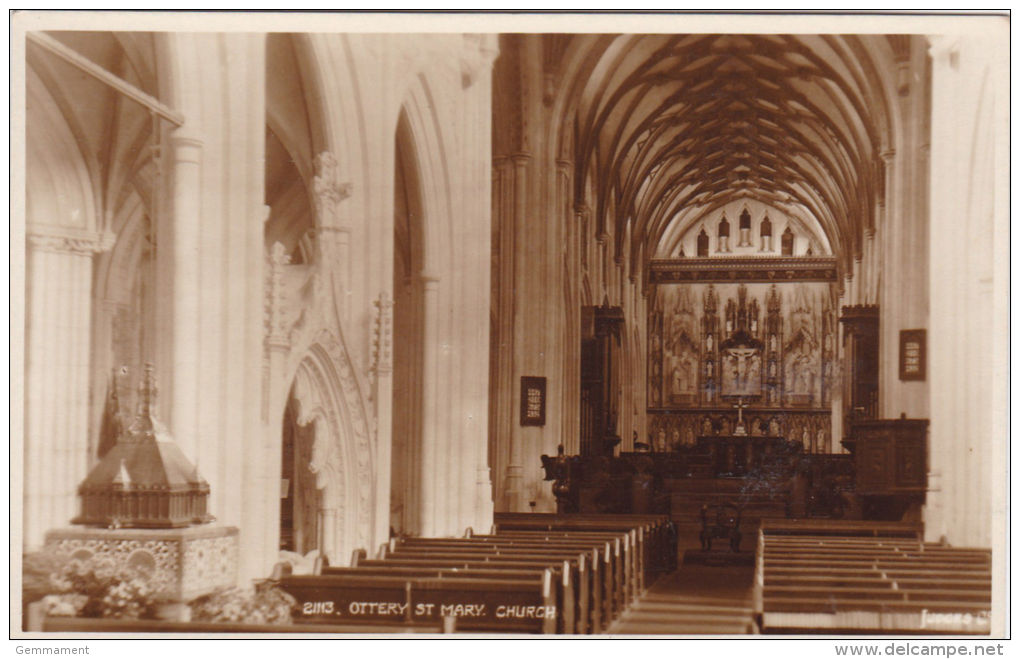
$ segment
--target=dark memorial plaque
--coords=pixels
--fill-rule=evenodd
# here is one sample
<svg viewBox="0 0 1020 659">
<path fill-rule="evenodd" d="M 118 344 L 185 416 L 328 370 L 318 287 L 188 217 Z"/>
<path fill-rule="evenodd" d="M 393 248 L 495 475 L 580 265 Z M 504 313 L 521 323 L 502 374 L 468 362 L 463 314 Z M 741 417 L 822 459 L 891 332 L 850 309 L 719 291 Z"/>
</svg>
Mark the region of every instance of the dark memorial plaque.
<svg viewBox="0 0 1020 659">
<path fill-rule="evenodd" d="M 926 330 L 921 329 L 901 330 L 900 338 L 899 380 L 904 381 L 922 381 L 926 379 Z"/>
<path fill-rule="evenodd" d="M 521 381 L 521 395 L 520 426 L 544 426 L 545 420 L 546 377 L 522 376 Z"/>
</svg>

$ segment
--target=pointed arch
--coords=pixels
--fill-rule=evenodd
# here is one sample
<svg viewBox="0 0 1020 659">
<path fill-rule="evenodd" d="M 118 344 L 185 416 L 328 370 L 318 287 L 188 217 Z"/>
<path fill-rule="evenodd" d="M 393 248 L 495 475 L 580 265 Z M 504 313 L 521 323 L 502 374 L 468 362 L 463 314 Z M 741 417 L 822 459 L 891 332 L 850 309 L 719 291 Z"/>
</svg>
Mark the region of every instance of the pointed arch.
<svg viewBox="0 0 1020 659">
<path fill-rule="evenodd" d="M 316 486 L 323 491 L 322 502 L 323 545 L 320 550 L 334 561 L 342 560 L 354 550 L 368 547 L 370 543 L 373 505 L 375 456 L 370 438 L 371 434 L 369 409 L 358 385 L 349 356 L 340 339 L 329 330 L 321 329 L 306 348 L 294 353 L 303 355 L 295 364 L 291 377 L 293 397 L 297 404 L 298 423 L 304 426 L 315 421 L 315 436 L 310 467 L 317 477 Z"/>
<path fill-rule="evenodd" d="M 401 117 L 405 117 L 413 143 L 422 199 L 423 255 L 423 272 L 431 274 L 438 273 L 445 262 L 452 239 L 450 220 L 452 210 L 451 187 L 446 140 L 436 110 L 436 106 L 426 74 L 420 74 L 413 79 L 402 107 Z"/>
</svg>

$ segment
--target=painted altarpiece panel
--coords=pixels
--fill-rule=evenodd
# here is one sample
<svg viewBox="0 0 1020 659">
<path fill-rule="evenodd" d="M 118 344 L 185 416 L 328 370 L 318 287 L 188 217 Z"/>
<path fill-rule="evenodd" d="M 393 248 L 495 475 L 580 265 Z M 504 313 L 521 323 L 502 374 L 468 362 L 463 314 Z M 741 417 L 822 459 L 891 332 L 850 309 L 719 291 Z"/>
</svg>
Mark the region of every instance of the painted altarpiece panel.
<svg viewBox="0 0 1020 659">
<path fill-rule="evenodd" d="M 731 402 L 744 396 L 749 435 L 782 436 L 802 441 L 809 452 L 826 451 L 831 445 L 832 386 L 838 386 L 836 320 L 831 283 L 794 281 L 771 284 L 758 282 L 658 284 L 653 292 L 648 321 L 649 341 L 648 361 L 649 443 L 661 450 L 692 444 L 698 436 L 724 435 L 734 429 L 737 417 Z"/>
</svg>

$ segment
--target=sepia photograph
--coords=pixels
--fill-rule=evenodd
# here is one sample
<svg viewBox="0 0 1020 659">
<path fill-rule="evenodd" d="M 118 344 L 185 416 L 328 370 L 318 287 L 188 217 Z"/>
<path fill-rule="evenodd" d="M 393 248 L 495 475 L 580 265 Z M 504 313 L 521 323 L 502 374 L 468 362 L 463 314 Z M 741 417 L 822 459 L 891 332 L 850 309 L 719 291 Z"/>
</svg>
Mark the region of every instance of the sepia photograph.
<svg viewBox="0 0 1020 659">
<path fill-rule="evenodd" d="M 11 219 L 10 641 L 25 655 L 37 641 L 136 639 L 135 651 L 176 639 L 716 639 L 828 639 L 828 655 L 852 653 L 838 640 L 880 638 L 877 654 L 901 654 L 889 639 L 967 643 L 1009 639 L 1009 14 L 495 13 L 324 13 L 12 11 L 10 17 Z"/>
</svg>

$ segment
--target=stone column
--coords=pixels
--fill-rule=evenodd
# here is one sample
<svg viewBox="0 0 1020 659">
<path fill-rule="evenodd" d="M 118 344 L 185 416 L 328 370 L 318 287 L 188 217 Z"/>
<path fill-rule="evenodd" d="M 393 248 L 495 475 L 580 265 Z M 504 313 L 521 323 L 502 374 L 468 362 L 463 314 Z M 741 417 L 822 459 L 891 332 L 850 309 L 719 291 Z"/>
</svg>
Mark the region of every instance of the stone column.
<svg viewBox="0 0 1020 659">
<path fill-rule="evenodd" d="M 421 486 L 418 518 L 421 535 L 428 537 L 435 536 L 438 528 L 437 502 L 446 485 L 445 465 L 445 456 L 440 455 L 441 442 L 439 420 L 443 403 L 438 390 L 444 376 L 438 372 L 437 338 L 439 329 L 439 279 L 434 275 L 422 273 L 423 297 L 423 347 L 422 438 L 419 482 Z"/>
<path fill-rule="evenodd" d="M 519 328 L 523 321 L 521 307 L 527 303 L 531 289 L 524 284 L 525 273 L 535 265 L 529 261 L 528 241 L 535 236 L 528 234 L 526 216 L 528 209 L 528 177 L 530 172 L 531 156 L 523 153 L 513 155 L 512 194 L 512 215 L 503 219 L 510 225 L 510 231 L 513 238 L 513 248 L 502 252 L 514 261 L 513 291 L 508 293 L 512 299 L 511 333 L 514 337 L 510 381 L 510 410 L 508 416 L 509 457 L 504 484 L 504 509 L 510 512 L 526 511 L 527 495 L 524 491 L 524 451 L 525 433 L 515 413 L 520 404 L 519 379 L 520 369 L 524 367 L 522 356 L 528 352 L 527 342 L 528 334 Z"/>
<path fill-rule="evenodd" d="M 495 489 L 501 506 L 505 505 L 504 497 L 512 432 L 513 366 L 514 345 L 513 326 L 513 302 L 515 262 L 514 257 L 513 191 L 514 181 L 514 161 L 508 157 L 494 158 L 492 173 L 492 212 L 495 229 L 493 233 L 493 253 L 495 261 L 492 312 L 496 319 L 495 357 L 492 361 L 490 418 L 490 452 L 494 469 Z"/>
<path fill-rule="evenodd" d="M 202 141 L 183 128 L 178 128 L 170 136 L 169 150 L 172 161 L 171 205 L 171 240 L 169 250 L 161 250 L 158 254 L 169 267 L 172 293 L 169 318 L 171 329 L 171 363 L 156 370 L 162 380 L 171 382 L 171 387 L 163 387 L 170 392 L 169 400 L 164 401 L 162 409 L 171 409 L 170 427 L 184 454 L 199 463 L 197 440 L 199 433 L 199 380 L 203 372 L 200 350 L 202 345 L 200 339 L 202 286 L 201 268 L 202 242 L 201 183 Z"/>
<path fill-rule="evenodd" d="M 393 372 L 393 300 L 385 290 L 374 303 L 376 310 L 373 355 L 373 373 L 374 377 L 373 398 L 377 422 L 376 433 L 378 439 L 376 455 L 376 495 L 374 521 L 373 545 L 377 546 L 387 540 L 389 535 L 391 478 L 392 460 L 392 443 L 381 440 L 392 436 Z"/>
<path fill-rule="evenodd" d="M 264 425 L 259 455 L 249 455 L 247 461 L 246 497 L 253 502 L 262 499 L 263 506 L 247 506 L 242 524 L 247 537 L 260 548 L 263 556 L 278 555 L 279 541 L 280 501 L 278 494 L 282 455 L 281 450 L 281 435 L 286 404 L 292 382 L 286 380 L 286 364 L 291 347 L 286 309 L 293 302 L 286 298 L 289 292 L 284 275 L 290 259 L 283 244 L 276 242 L 265 252 L 264 297 L 261 419 Z M 261 567 L 254 561 L 244 572 L 252 573 Z M 263 224 L 269 218 L 270 208 L 265 206 Z"/>
<path fill-rule="evenodd" d="M 932 48 L 931 229 L 929 233 L 930 253 L 940 260 L 929 269 L 931 310 L 928 343 L 929 368 L 927 376 L 931 391 L 930 458 L 929 492 L 924 512 L 926 540 L 944 539 L 955 545 L 989 547 L 1003 520 L 1005 500 L 993 495 L 993 484 L 1002 484 L 1005 471 L 1005 420 L 1008 408 L 994 406 L 1005 398 L 1006 384 L 1003 368 L 995 360 L 1005 354 L 1005 319 L 1003 303 L 1008 289 L 1006 222 L 1008 186 L 1004 136 L 1009 124 L 1003 109 L 1009 103 L 998 95 L 1006 90 L 1005 76 L 993 65 L 999 48 L 1004 47 L 1002 34 L 993 31 L 986 36 L 936 38 Z M 993 553 L 993 572 L 1003 558 Z"/>
<path fill-rule="evenodd" d="M 113 246 L 114 235 L 69 229 L 40 229 L 28 226 L 26 320 L 25 442 L 23 543 L 26 549 L 39 549 L 43 543 L 43 534 L 50 528 L 67 525 L 78 512 L 77 487 L 86 475 L 88 459 L 92 256 Z"/>
<path fill-rule="evenodd" d="M 470 314 L 470 321 L 460 324 L 460 361 L 463 374 L 460 384 L 463 404 L 460 423 L 462 459 L 460 467 L 465 488 L 460 497 L 461 514 L 454 532 L 462 533 L 468 524 L 477 532 L 487 532 L 491 527 L 494 507 L 488 455 L 488 384 L 489 372 L 492 241 L 491 171 L 492 159 L 491 132 L 492 65 L 499 52 L 495 35 L 464 35 L 461 78 L 466 100 L 463 104 L 463 168 L 465 185 L 462 211 L 464 218 L 474 218 L 464 226 L 466 244 L 471 245 L 464 255 L 465 277 L 459 278 L 461 315 Z"/>
<path fill-rule="evenodd" d="M 581 224 L 575 213 L 572 202 L 573 190 L 572 182 L 573 162 L 566 160 L 557 160 L 557 219 L 563 226 L 564 253 L 562 266 L 565 271 L 569 300 L 563 300 L 565 320 L 561 335 L 563 343 L 560 374 L 562 391 L 561 400 L 561 436 L 558 442 L 563 444 L 566 454 L 577 454 L 580 418 L 580 309 L 581 267 L 579 234 Z"/>
<path fill-rule="evenodd" d="M 264 538 L 261 523 L 272 516 L 271 492 L 278 496 L 278 473 L 271 489 L 256 483 L 271 476 L 266 471 L 266 452 L 258 450 L 263 436 L 261 374 L 263 355 L 264 249 L 265 36 L 255 34 L 176 33 L 167 37 L 167 101 L 186 115 L 186 124 L 166 134 L 162 171 L 167 173 L 157 216 L 158 353 L 155 360 L 164 400 L 161 419 L 167 423 L 181 448 L 211 485 L 210 510 L 220 523 L 240 526 L 241 578 L 266 575 L 278 553 L 278 538 Z"/>
<path fill-rule="evenodd" d="M 896 418 L 903 414 L 911 418 L 926 418 L 928 414 L 928 392 L 926 382 L 899 380 L 899 331 L 909 329 L 926 329 L 928 320 L 927 277 L 928 248 L 927 243 L 927 218 L 918 212 L 917 196 L 923 193 L 923 187 L 917 183 L 914 169 L 919 166 L 917 138 L 913 130 L 907 130 L 898 141 L 898 151 L 886 150 L 882 154 L 886 179 L 883 187 L 886 191 L 882 231 L 881 284 L 879 291 L 880 332 L 879 345 L 880 357 L 879 412 L 880 418 Z M 909 127 L 920 123 L 920 110 L 916 109 L 910 98 L 900 98 L 899 105 Z"/>
</svg>

